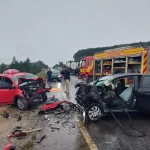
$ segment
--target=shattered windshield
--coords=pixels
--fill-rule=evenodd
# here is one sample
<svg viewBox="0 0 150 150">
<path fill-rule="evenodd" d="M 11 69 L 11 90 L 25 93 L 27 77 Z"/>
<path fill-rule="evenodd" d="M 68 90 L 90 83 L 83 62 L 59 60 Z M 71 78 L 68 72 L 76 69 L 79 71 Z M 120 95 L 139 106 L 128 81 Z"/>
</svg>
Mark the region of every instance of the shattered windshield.
<svg viewBox="0 0 150 150">
<path fill-rule="evenodd" d="M 29 73 L 27 74 L 18 76 L 14 76 L 13 79 L 18 86 L 18 79 L 21 78 L 29 79 L 38 78 L 37 76 Z M 20 85 L 25 85 L 26 83 L 27 82 L 23 83 Z"/>
<path fill-rule="evenodd" d="M 96 86 L 100 86 L 103 87 L 105 81 L 112 81 L 114 77 L 112 76 L 106 76 L 101 78 L 96 82 Z"/>
</svg>

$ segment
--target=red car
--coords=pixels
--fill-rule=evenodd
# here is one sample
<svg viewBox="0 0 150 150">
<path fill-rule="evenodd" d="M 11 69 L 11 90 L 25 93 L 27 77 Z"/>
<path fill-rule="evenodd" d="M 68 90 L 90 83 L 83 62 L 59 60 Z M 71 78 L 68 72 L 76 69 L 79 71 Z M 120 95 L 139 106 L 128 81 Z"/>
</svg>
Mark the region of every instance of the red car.
<svg viewBox="0 0 150 150">
<path fill-rule="evenodd" d="M 19 70 L 12 69 L 8 69 L 10 70 L 6 70 L 3 74 L 0 74 L 0 105 L 9 104 L 15 104 L 19 109 L 23 110 L 27 109 L 30 102 L 28 98 L 26 97 L 25 96 L 23 88 L 21 88 L 21 85 L 25 85 L 27 82 L 26 83 L 24 82 L 20 84 L 19 81 L 19 79 L 29 79 L 31 81 L 30 79 L 32 79 L 32 81 L 37 81 L 35 80 L 39 79 L 37 76 L 30 73 L 22 72 L 17 71 Z M 30 89 L 29 92 L 31 93 Z M 31 95 L 27 94 L 29 95 L 28 97 Z"/>
</svg>

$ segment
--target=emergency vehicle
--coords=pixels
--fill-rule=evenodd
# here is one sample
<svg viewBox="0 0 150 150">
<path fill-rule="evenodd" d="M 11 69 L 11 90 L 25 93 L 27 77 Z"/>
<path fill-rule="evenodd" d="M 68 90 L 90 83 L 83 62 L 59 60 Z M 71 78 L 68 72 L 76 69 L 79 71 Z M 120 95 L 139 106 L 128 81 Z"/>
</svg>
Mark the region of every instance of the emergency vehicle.
<svg viewBox="0 0 150 150">
<path fill-rule="evenodd" d="M 103 52 L 95 53 L 94 56 L 88 56 L 83 59 L 82 60 L 80 71 L 80 75 L 79 77 L 87 81 L 88 80 L 94 75 L 94 77 L 102 76 L 107 75 L 115 74 L 120 73 L 141 73 L 146 74 L 150 73 L 150 48 L 148 47 L 134 46 L 136 47 L 127 46 L 129 47 L 123 47 L 114 49 L 106 50 Z"/>
<path fill-rule="evenodd" d="M 99 73 L 101 76 L 106 75 L 121 73 L 138 73 L 149 74 L 150 72 L 150 51 L 149 47 L 144 48 L 146 47 L 137 46 L 133 47 L 129 46 L 127 47 L 123 47 L 115 49 L 106 50 L 103 52 L 94 54 L 94 56 L 98 59 L 99 59 L 101 66 L 100 72 Z"/>
<path fill-rule="evenodd" d="M 81 62 L 79 77 L 79 78 L 87 81 L 88 80 L 92 78 L 93 78 L 93 74 L 95 74 L 95 76 L 100 76 L 100 64 L 101 66 L 99 59 L 95 58 L 97 57 L 92 56 L 88 56 L 84 58 L 83 58 Z"/>
</svg>

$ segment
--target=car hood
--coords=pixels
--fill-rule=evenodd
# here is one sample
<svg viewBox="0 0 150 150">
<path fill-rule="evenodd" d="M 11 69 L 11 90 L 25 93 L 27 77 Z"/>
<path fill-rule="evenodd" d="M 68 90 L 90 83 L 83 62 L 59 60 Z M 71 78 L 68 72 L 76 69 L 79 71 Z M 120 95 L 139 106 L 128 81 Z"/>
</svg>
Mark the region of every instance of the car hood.
<svg viewBox="0 0 150 150">
<path fill-rule="evenodd" d="M 37 78 L 29 79 L 23 78 L 19 78 L 18 81 L 18 87 L 21 83 L 22 84 L 26 82 L 27 82 L 27 85 L 30 81 L 30 85 L 32 81 L 34 81 L 43 82 L 43 78 Z"/>
</svg>

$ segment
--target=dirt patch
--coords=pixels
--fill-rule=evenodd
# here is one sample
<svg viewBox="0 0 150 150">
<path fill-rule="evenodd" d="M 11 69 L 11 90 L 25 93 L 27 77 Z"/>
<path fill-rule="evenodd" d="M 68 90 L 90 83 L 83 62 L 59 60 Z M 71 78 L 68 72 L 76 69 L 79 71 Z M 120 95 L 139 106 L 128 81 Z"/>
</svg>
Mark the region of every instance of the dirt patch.
<svg viewBox="0 0 150 150">
<path fill-rule="evenodd" d="M 39 115 L 38 117 L 37 113 L 40 108 L 39 106 L 36 110 L 34 108 L 34 111 L 22 111 L 12 106 L 2 106 L 4 107 L 0 107 L 0 114 L 4 114 L 3 113 L 4 111 L 8 113 L 9 114 L 9 118 L 5 118 L 1 115 L 0 116 L 0 149 L 3 149 L 6 144 L 8 143 L 7 138 L 7 136 L 11 134 L 15 127 L 19 126 L 24 130 L 26 130 L 38 127 Z M 32 150 L 33 148 L 34 143 L 33 142 L 35 138 L 36 133 L 29 133 L 24 139 L 18 140 L 14 138 L 12 139 L 11 140 L 13 144 L 16 148 L 16 149 L 20 150 Z M 14 116 L 18 116 L 16 115 L 20 115 L 22 119 L 18 121 L 17 122 L 17 118 Z"/>
</svg>

